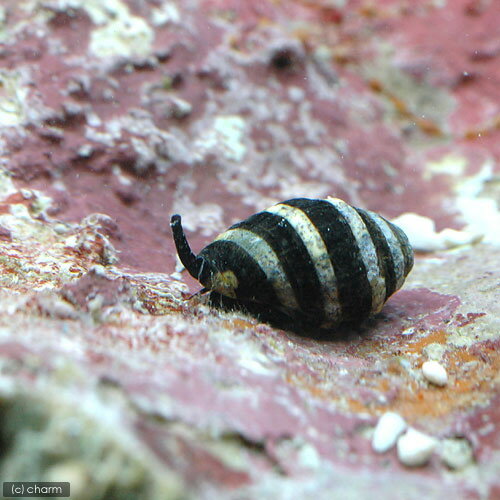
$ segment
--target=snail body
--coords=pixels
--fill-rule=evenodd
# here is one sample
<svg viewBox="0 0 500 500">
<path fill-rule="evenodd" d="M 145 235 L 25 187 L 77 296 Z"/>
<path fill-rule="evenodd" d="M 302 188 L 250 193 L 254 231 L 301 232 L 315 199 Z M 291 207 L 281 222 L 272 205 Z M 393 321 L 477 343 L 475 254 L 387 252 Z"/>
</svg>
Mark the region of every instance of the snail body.
<svg viewBox="0 0 500 500">
<path fill-rule="evenodd" d="M 355 323 L 379 312 L 389 297 L 402 286 L 413 265 L 413 251 L 406 236 L 402 230 L 376 213 L 351 206 L 337 198 L 318 199 L 296 198 L 279 203 L 232 226 L 208 245 L 196 256 L 191 250 L 184 233 L 179 215 L 172 215 L 171 224 L 176 248 L 181 261 L 191 275 L 203 285 L 203 291 L 210 291 L 237 303 L 255 305 L 282 312 L 291 318 L 309 318 L 314 324 L 326 329 L 345 322 Z"/>
</svg>

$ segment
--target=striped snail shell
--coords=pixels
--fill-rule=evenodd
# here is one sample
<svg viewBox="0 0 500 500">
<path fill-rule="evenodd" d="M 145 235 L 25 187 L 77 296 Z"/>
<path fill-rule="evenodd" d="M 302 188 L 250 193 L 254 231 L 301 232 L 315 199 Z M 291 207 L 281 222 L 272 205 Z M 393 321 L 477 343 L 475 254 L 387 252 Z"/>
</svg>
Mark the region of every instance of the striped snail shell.
<svg viewBox="0 0 500 500">
<path fill-rule="evenodd" d="M 309 318 L 314 325 L 326 328 L 345 322 L 360 322 L 372 314 L 378 313 L 388 298 L 402 286 L 413 265 L 413 252 L 407 237 L 401 229 L 374 212 L 353 207 L 337 198 L 317 199 L 296 198 L 279 203 L 232 226 L 220 235 L 196 256 L 191 250 L 184 233 L 179 215 L 172 215 L 171 224 L 175 245 L 181 261 L 190 274 L 204 286 L 203 291 L 210 291 L 243 304 L 254 304 L 284 313 L 289 317 Z"/>
</svg>

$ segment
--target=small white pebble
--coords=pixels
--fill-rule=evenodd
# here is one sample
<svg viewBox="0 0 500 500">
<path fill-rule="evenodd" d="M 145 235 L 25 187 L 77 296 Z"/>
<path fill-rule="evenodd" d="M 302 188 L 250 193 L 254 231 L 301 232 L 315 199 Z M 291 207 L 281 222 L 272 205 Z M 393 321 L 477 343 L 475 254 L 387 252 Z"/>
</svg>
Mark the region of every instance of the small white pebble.
<svg viewBox="0 0 500 500">
<path fill-rule="evenodd" d="M 385 412 L 380 418 L 375 428 L 372 440 L 372 447 L 375 452 L 379 453 L 383 453 L 393 447 L 401 433 L 406 429 L 407 425 L 404 419 L 399 414 L 392 412 Z"/>
<path fill-rule="evenodd" d="M 462 469 L 474 462 L 473 450 L 468 440 L 464 438 L 450 438 L 444 440 L 442 443 L 440 452 L 442 461 L 450 468 L 455 470 Z"/>
<path fill-rule="evenodd" d="M 422 371 L 425 378 L 432 383 L 439 386 L 445 386 L 447 383 L 447 373 L 445 369 L 441 364 L 434 360 L 430 360 L 423 363 L 422 367 Z"/>
<path fill-rule="evenodd" d="M 397 452 L 399 460 L 406 466 L 421 466 L 428 462 L 437 445 L 437 440 L 414 429 L 409 428 L 407 432 L 397 440 Z"/>
</svg>

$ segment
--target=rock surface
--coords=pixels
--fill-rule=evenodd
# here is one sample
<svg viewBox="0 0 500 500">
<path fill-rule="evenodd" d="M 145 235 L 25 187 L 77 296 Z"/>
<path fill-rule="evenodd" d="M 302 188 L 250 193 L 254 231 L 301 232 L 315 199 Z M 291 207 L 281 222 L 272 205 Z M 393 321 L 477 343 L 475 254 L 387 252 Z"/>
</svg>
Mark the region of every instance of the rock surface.
<svg viewBox="0 0 500 500">
<path fill-rule="evenodd" d="M 0 476 L 5 480 L 70 480 L 74 499 L 255 498 L 373 498 L 373 491 L 388 499 L 497 498 L 500 494 L 500 304 L 499 202 L 500 198 L 499 5 L 494 1 L 419 2 L 237 1 L 4 0 L 0 9 Z M 454 249 L 419 254 L 405 288 L 390 299 L 381 313 L 357 329 L 340 329 L 328 339 L 316 340 L 269 327 L 248 316 L 211 311 L 196 284 L 178 268 L 167 222 L 172 212 L 181 213 L 194 248 L 200 249 L 230 224 L 283 199 L 296 196 L 325 197 L 331 195 L 392 218 L 408 212 L 433 219 L 432 235 L 454 235 Z M 435 438 L 443 458 L 435 453 L 424 467 L 409 469 L 399 462 L 395 448 L 382 455 L 374 452 L 370 440 L 379 417 L 390 410 L 402 416 L 408 424 Z M 424 361 L 437 358 L 447 368 L 448 384 L 439 388 L 425 382 L 420 369 Z M 453 449 L 460 449 L 460 460 L 453 460 Z"/>
</svg>

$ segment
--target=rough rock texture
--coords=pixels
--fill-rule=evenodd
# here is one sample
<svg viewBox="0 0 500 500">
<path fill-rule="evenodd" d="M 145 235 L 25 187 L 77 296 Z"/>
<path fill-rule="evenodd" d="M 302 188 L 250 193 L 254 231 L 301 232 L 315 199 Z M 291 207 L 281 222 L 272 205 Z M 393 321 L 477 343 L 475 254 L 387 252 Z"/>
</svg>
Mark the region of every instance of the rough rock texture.
<svg viewBox="0 0 500 500">
<path fill-rule="evenodd" d="M 374 490 L 384 498 L 498 498 L 500 494 L 500 304 L 500 237 L 500 99 L 500 5 L 494 0 L 421 1 L 264 1 L 4 0 L 0 6 L 0 473 L 2 480 L 70 480 L 73 498 L 372 498 Z M 330 340 L 314 340 L 274 328 L 241 315 L 210 311 L 202 296 L 189 297 L 199 288 L 177 266 L 167 220 L 174 211 L 182 214 L 194 248 L 199 249 L 233 222 L 282 199 L 297 196 L 323 197 L 333 195 L 392 218 L 408 211 L 433 218 L 437 228 L 462 228 L 483 234 L 483 242 L 444 252 L 419 255 L 407 284 L 380 313 L 357 330 L 341 329 Z M 438 440 L 438 448 L 427 465 L 414 470 L 399 464 L 395 449 L 376 455 L 370 441 L 378 417 L 389 410 L 401 414 L 410 426 Z M 446 388 L 429 384 L 421 374 L 421 364 L 428 359 L 438 360 L 449 374 Z"/>
</svg>

